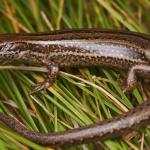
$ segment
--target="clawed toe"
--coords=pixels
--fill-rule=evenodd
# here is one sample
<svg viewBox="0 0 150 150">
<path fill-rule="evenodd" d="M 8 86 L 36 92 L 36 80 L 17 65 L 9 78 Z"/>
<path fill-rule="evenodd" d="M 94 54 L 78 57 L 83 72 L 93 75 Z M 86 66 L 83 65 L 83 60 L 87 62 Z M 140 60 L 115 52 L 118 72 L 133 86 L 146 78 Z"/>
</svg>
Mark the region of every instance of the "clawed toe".
<svg viewBox="0 0 150 150">
<path fill-rule="evenodd" d="M 35 93 L 40 91 L 45 90 L 50 86 L 50 83 L 48 82 L 42 82 L 40 83 L 35 85 L 31 91 L 30 90 L 30 95 L 34 94 Z"/>
</svg>

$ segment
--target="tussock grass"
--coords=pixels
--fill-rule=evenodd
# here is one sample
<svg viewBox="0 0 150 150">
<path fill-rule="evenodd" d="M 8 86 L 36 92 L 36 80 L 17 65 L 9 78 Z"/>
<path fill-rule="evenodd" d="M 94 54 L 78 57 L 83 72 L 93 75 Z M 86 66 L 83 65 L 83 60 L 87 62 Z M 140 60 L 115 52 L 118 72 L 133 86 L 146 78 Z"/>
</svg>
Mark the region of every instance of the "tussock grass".
<svg viewBox="0 0 150 150">
<path fill-rule="evenodd" d="M 45 92 L 40 92 L 34 95 L 33 100 L 27 95 L 33 85 L 37 82 L 42 81 L 46 75 L 44 68 L 31 68 L 34 66 L 30 66 L 30 72 L 26 71 L 13 70 L 13 66 L 8 69 L 0 68 L 0 111 L 18 120 L 28 128 L 32 130 L 47 133 L 67 130 L 75 127 L 84 126 L 102 120 L 107 119 L 127 111 L 146 100 L 149 93 L 148 88 L 141 84 L 139 88 L 134 90 L 132 93 L 134 101 L 129 100 L 122 91 L 120 86 L 124 79 L 124 77 L 117 71 L 113 69 L 101 68 L 78 68 L 74 71 L 73 69 L 64 69 L 65 72 L 61 72 L 60 78 Z M 79 28 L 103 28 L 127 30 L 148 33 L 150 29 L 150 2 L 147 0 L 138 1 L 122 0 L 116 0 L 112 1 L 106 0 L 94 0 L 90 1 L 86 0 L 49 0 L 45 1 L 37 0 L 10 0 L 0 0 L 0 33 L 27 32 L 46 32 L 52 30 Z M 77 149 L 94 149 L 97 144 L 103 149 L 120 150 L 125 150 L 132 149 L 136 150 L 141 149 L 150 149 L 150 133 L 148 128 L 137 133 L 133 133 L 120 139 L 112 140 L 108 140 L 101 142 L 73 147 L 65 148 L 74 150 Z M 0 148 L 4 150 L 7 149 L 15 149 L 13 150 L 24 149 L 26 150 L 31 149 L 52 149 L 49 147 L 43 147 L 24 138 L 18 135 L 1 123 L 0 126 Z M 95 75 L 99 78 L 93 76 Z"/>
</svg>

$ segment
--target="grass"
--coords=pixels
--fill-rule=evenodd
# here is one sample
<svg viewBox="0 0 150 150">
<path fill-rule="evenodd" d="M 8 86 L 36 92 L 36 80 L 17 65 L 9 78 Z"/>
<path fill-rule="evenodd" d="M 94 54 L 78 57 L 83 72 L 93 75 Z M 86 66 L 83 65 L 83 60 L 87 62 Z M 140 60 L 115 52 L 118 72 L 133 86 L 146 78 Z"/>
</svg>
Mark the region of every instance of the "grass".
<svg viewBox="0 0 150 150">
<path fill-rule="evenodd" d="M 117 70 L 102 68 L 78 68 L 74 71 L 73 69 L 64 69 L 65 72 L 61 72 L 60 78 L 45 92 L 40 92 L 34 95 L 34 99 L 32 99 L 27 95 L 33 85 L 38 82 L 42 81 L 46 75 L 46 73 L 41 73 L 41 68 L 34 68 L 40 72 L 34 71 L 25 71 L 13 70 L 13 66 L 6 70 L 3 68 L 0 72 L 0 111 L 20 121 L 28 128 L 32 130 L 47 133 L 67 130 L 75 127 L 84 126 L 102 120 L 107 119 L 127 111 L 147 99 L 149 91 L 145 86 L 141 84 L 139 89 L 135 89 L 132 93 L 135 101 L 130 101 L 122 91 L 120 84 L 125 79 Z M 27 32 L 42 32 L 59 29 L 78 28 L 106 28 L 126 30 L 149 33 L 150 19 L 149 15 L 150 3 L 148 0 L 139 1 L 119 0 L 109 1 L 111 0 L 94 0 L 90 1 L 82 0 L 46 0 L 48 1 L 32 0 L 21 1 L 15 0 L 1 0 L 0 3 L 0 33 Z M 111 140 L 68 148 L 64 148 L 69 150 L 82 149 L 94 149 L 97 144 L 101 149 L 120 150 L 125 150 L 132 149 L 136 150 L 141 149 L 150 149 L 150 133 L 148 129 L 146 129 L 137 133 L 131 133 L 121 139 Z M 50 150 L 50 147 L 43 147 L 24 138 L 18 135 L 1 123 L 0 126 L 0 146 L 2 150 L 11 149 L 17 150 L 22 149 L 26 150 L 31 149 Z"/>
</svg>

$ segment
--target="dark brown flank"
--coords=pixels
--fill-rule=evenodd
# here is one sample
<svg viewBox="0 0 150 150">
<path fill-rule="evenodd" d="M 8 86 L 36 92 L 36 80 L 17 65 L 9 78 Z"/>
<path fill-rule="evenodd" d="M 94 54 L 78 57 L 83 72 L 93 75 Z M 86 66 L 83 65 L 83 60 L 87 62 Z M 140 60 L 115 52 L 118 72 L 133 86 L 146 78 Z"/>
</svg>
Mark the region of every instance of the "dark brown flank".
<svg viewBox="0 0 150 150">
<path fill-rule="evenodd" d="M 47 88 L 52 85 L 55 80 L 59 74 L 59 68 L 64 67 L 97 66 L 107 66 L 119 68 L 123 69 L 128 71 L 127 82 L 126 90 L 130 90 L 135 86 L 136 80 L 135 81 L 136 74 L 142 75 L 146 77 L 150 77 L 150 36 L 143 34 L 131 32 L 114 31 L 106 30 L 96 30 L 92 29 L 90 30 L 80 30 L 60 31 L 47 33 L 27 34 L 14 34 L 0 35 L 0 62 L 6 62 L 10 59 L 15 62 L 24 62 L 29 63 L 35 65 L 42 65 L 47 66 L 49 73 L 47 77 L 43 83 L 37 85 L 30 93 L 31 94 Z M 21 135 L 37 143 L 44 145 L 49 145 L 55 147 L 63 146 L 86 143 L 97 140 L 103 140 L 109 138 L 114 138 L 120 136 L 125 133 L 144 127 L 150 123 L 150 100 L 145 102 L 136 108 L 124 114 L 109 120 L 104 121 L 90 126 L 84 127 L 63 132 L 44 134 L 30 131 L 14 120 L 6 116 L 2 113 L 0 113 L 0 120 L 5 123 L 11 128 Z"/>
</svg>

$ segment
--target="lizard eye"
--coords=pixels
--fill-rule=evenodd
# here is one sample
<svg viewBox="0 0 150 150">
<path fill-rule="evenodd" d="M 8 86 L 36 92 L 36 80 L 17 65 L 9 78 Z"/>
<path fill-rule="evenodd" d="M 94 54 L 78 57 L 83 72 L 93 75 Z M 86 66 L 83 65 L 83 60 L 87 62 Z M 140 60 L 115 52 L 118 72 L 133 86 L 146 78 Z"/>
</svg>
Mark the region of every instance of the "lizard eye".
<svg viewBox="0 0 150 150">
<path fill-rule="evenodd" d="M 29 54 L 29 50 L 24 50 L 26 51 L 20 51 L 18 55 L 18 59 L 22 58 L 28 55 L 26 54 Z"/>
</svg>

